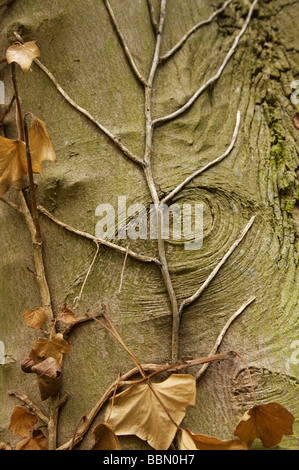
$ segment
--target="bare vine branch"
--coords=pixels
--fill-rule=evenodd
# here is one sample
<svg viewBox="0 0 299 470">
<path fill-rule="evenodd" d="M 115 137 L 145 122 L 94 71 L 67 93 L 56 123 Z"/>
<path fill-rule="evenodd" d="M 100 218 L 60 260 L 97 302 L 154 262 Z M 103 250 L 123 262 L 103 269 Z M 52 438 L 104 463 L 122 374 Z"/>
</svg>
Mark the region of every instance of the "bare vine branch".
<svg viewBox="0 0 299 470">
<path fill-rule="evenodd" d="M 147 3 L 149 11 L 150 18 L 154 33 L 157 34 L 159 26 L 158 25 L 157 20 L 156 22 L 156 17 L 153 4 L 152 5 L 151 0 L 147 0 Z"/>
<path fill-rule="evenodd" d="M 108 247 L 120 252 L 124 254 L 128 253 L 128 257 L 129 256 L 139 261 L 157 264 L 158 266 L 162 265 L 158 259 L 144 255 L 138 254 L 131 250 L 125 248 L 106 240 L 98 238 L 86 232 L 81 231 L 74 228 L 61 221 L 51 214 L 43 207 L 40 205 L 38 205 L 38 210 L 44 215 L 61 227 L 72 233 Z"/>
<path fill-rule="evenodd" d="M 79 303 L 81 300 L 84 288 L 91 271 L 94 264 L 98 255 L 99 251 L 99 244 L 100 243 L 96 242 L 96 246 L 97 246 L 95 255 L 94 256 L 92 262 L 89 267 L 88 269 L 84 280 L 80 291 L 79 296 L 74 299 L 74 303 L 75 307 L 73 308 L 77 308 Z"/>
<path fill-rule="evenodd" d="M 141 84 L 144 86 L 147 84 L 146 81 L 141 74 L 138 69 L 136 65 L 132 55 L 128 47 L 124 37 L 119 27 L 117 22 L 112 8 L 110 4 L 109 0 L 104 0 L 104 3 L 109 14 L 109 16 L 114 27 L 118 37 L 122 46 L 128 61 L 135 75 Z"/>
<path fill-rule="evenodd" d="M 185 43 L 189 37 L 193 34 L 200 28 L 212 22 L 216 16 L 217 16 L 223 12 L 226 8 L 232 1 L 233 0 L 227 0 L 223 5 L 223 6 L 211 14 L 209 18 L 201 21 L 192 27 L 181 39 L 177 44 L 166 53 L 162 56 L 160 58 L 160 62 L 164 62 L 165 61 L 177 52 Z"/>
<path fill-rule="evenodd" d="M 234 147 L 236 142 L 239 130 L 241 118 L 241 114 L 238 110 L 236 124 L 232 140 L 229 146 L 226 151 L 222 155 L 206 165 L 202 168 L 196 171 L 188 177 L 166 196 L 161 200 L 161 204 L 164 204 L 170 200 L 185 186 L 192 180 L 216 164 L 220 162 L 230 154 Z"/>
<path fill-rule="evenodd" d="M 53 75 L 38 59 L 34 59 L 34 61 L 39 68 L 45 73 L 52 82 L 56 88 L 59 92 L 70 105 L 86 117 L 90 121 L 108 137 L 127 157 L 135 163 L 144 168 L 144 163 L 139 157 L 135 155 L 123 145 L 120 139 L 116 137 L 94 117 L 85 109 L 77 104 L 64 90 Z M 22 37 L 15 31 L 15 35 L 17 39 L 24 43 Z"/>
<path fill-rule="evenodd" d="M 213 356 L 217 353 L 225 335 L 231 325 L 244 311 L 244 310 L 257 298 L 253 296 L 242 305 L 229 319 L 223 328 L 218 337 L 213 347 L 210 352 L 209 356 Z M 208 367 L 209 367 L 210 363 L 205 363 L 196 374 L 196 380 L 199 381 L 204 374 Z"/>
<path fill-rule="evenodd" d="M 174 112 L 162 117 L 155 119 L 152 124 L 155 126 L 172 120 L 176 118 L 182 114 L 189 109 L 190 109 L 197 99 L 210 85 L 214 83 L 219 79 L 227 64 L 237 48 L 242 37 L 246 31 L 250 23 L 253 12 L 259 0 L 254 0 L 250 8 L 249 12 L 242 28 L 236 37 L 233 44 L 226 55 L 224 60 L 218 70 L 217 73 L 201 86 L 186 103 Z"/>
<path fill-rule="evenodd" d="M 206 280 L 202 285 L 197 291 L 197 292 L 182 302 L 179 309 L 179 314 L 181 315 L 184 308 L 192 303 L 198 299 L 206 288 L 210 284 L 227 260 L 243 240 L 253 224 L 256 216 L 253 216 L 248 223 L 238 239 L 234 243 L 220 261 Z"/>
</svg>

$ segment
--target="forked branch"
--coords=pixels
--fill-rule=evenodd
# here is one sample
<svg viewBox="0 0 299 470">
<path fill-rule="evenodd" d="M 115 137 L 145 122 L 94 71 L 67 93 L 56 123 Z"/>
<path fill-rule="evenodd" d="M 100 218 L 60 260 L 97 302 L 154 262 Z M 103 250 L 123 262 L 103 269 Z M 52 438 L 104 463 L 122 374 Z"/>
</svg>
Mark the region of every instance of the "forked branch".
<svg viewBox="0 0 299 470">
<path fill-rule="evenodd" d="M 129 48 L 128 47 L 124 37 L 119 27 L 117 22 L 112 8 L 110 4 L 109 0 L 104 0 L 104 3 L 109 14 L 112 23 L 122 46 L 125 54 L 130 65 L 135 75 L 141 84 L 144 86 L 147 84 L 146 81 L 141 74 L 138 69 L 136 65 L 132 55 Z"/>
<path fill-rule="evenodd" d="M 206 165 L 202 168 L 196 171 L 188 177 L 166 196 L 161 200 L 161 204 L 165 204 L 170 200 L 180 191 L 191 181 L 196 177 L 203 173 L 213 166 L 220 162 L 224 159 L 230 154 L 234 147 L 236 142 L 239 130 L 241 119 L 241 114 L 238 110 L 236 124 L 231 143 L 227 149 L 222 155 Z"/>
<path fill-rule="evenodd" d="M 34 61 L 39 68 L 45 73 L 52 82 L 58 91 L 69 104 L 79 112 L 82 114 L 90 121 L 112 141 L 122 152 L 127 157 L 135 163 L 144 168 L 144 163 L 139 157 L 135 155 L 128 149 L 123 145 L 120 139 L 115 136 L 105 127 L 93 116 L 85 109 L 77 104 L 64 90 L 58 82 L 54 76 L 38 59 L 34 59 Z M 22 37 L 15 31 L 15 36 L 20 42 L 24 43 Z"/>
<path fill-rule="evenodd" d="M 211 23 L 214 19 L 216 17 L 223 12 L 226 8 L 232 1 L 233 0 L 227 0 L 223 5 L 223 6 L 211 14 L 209 18 L 206 19 L 201 21 L 192 27 L 181 39 L 177 44 L 166 53 L 162 56 L 160 58 L 160 62 L 164 62 L 165 61 L 175 54 L 185 43 L 191 35 L 195 33 L 198 29 L 206 25 Z"/>
<path fill-rule="evenodd" d="M 253 224 L 256 216 L 253 216 L 248 223 L 238 239 L 234 243 L 220 261 L 199 289 L 193 295 L 186 299 L 182 302 L 179 308 L 179 314 L 181 315 L 184 308 L 197 300 L 212 281 L 225 263 L 239 245 L 243 240 Z"/>
<path fill-rule="evenodd" d="M 201 86 L 186 103 L 174 112 L 154 120 L 153 123 L 154 126 L 170 121 L 178 117 L 191 108 L 191 107 L 202 93 L 211 85 L 219 79 L 227 65 L 229 61 L 235 52 L 237 48 L 242 37 L 246 31 L 248 27 L 252 17 L 253 12 L 259 0 L 254 0 L 250 8 L 249 12 L 242 28 L 236 37 L 232 46 L 229 50 L 217 72 L 217 73 Z"/>
</svg>

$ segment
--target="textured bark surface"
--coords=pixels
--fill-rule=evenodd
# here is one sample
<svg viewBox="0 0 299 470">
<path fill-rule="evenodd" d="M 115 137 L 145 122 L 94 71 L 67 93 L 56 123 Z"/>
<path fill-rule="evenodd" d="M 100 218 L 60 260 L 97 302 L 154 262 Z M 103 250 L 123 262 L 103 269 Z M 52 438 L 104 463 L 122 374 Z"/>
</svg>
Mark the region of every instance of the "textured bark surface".
<svg viewBox="0 0 299 470">
<path fill-rule="evenodd" d="M 256 215 L 255 223 L 244 240 L 197 302 L 184 310 L 180 333 L 180 357 L 207 355 L 228 318 L 252 295 L 258 298 L 231 326 L 221 347 L 222 351 L 234 349 L 242 354 L 251 368 L 259 402 L 279 401 L 296 416 L 294 436 L 283 439 L 280 448 L 299 449 L 299 365 L 293 360 L 298 332 L 298 239 L 299 229 L 298 180 L 298 152 L 299 134 L 291 119 L 298 110 L 290 101 L 292 81 L 299 78 L 299 2 L 292 0 L 261 0 L 247 32 L 218 82 L 204 93 L 190 110 L 178 119 L 157 128 L 154 138 L 153 173 L 162 197 L 191 173 L 223 153 L 229 145 L 234 128 L 237 109 L 242 112 L 242 124 L 236 147 L 228 158 L 194 180 L 177 195 L 173 202 L 202 202 L 204 206 L 204 243 L 199 251 L 185 251 L 182 243 L 167 243 L 167 256 L 175 290 L 180 301 L 192 295 L 204 281 L 239 235 L 252 215 Z M 12 5 L 0 11 L 0 59 L 14 39 L 13 31 L 17 30 L 25 40 L 36 40 L 41 52 L 41 59 L 73 99 L 88 110 L 135 154 L 142 156 L 144 151 L 144 99 L 142 87 L 132 73 L 102 1 L 60 0 L 41 2 L 34 0 L 15 0 Z M 43 72 L 34 65 L 26 76 L 18 69 L 18 79 L 23 111 L 30 111 L 46 123 L 57 154 L 57 164 L 44 164 L 44 172 L 36 177 L 38 201 L 57 217 L 75 228 L 94 234 L 96 223 L 95 209 L 101 203 L 111 203 L 116 209 L 118 196 L 127 196 L 129 205 L 135 202 L 152 203 L 142 172 L 83 116 L 67 104 Z M 121 294 L 117 295 L 124 256 L 102 246 L 99 255 L 84 289 L 83 297 L 75 313 L 96 312 L 105 300 L 109 316 L 127 344 L 141 362 L 168 362 L 171 357 L 171 313 L 159 267 L 128 259 Z M 34 269 L 30 236 L 21 216 L 9 207 L 0 204 L 0 340 L 4 342 L 6 352 L 18 362 L 29 352 L 37 334 L 22 322 L 23 311 L 41 306 L 34 275 L 26 268 Z M 250 1 L 236 1 L 213 23 L 197 31 L 174 57 L 159 67 L 154 86 L 154 119 L 180 107 L 218 68 L 247 16 Z M 73 352 L 65 358 L 62 392 L 70 392 L 70 399 L 61 411 L 58 436 L 60 445 L 71 437 L 79 418 L 87 413 L 118 374 L 132 368 L 129 358 L 115 340 L 91 321 L 76 328 L 69 339 Z M 247 374 L 241 361 L 234 359 L 212 365 L 198 385 L 197 406 L 188 410 L 184 425 L 193 431 L 230 439 L 235 424 L 252 402 Z M 47 274 L 55 312 L 59 312 L 65 301 L 72 307 L 96 250 L 94 243 L 67 232 L 41 215 Z M 141 73 L 148 75 L 154 48 L 154 38 L 145 0 L 110 0 L 116 17 Z M 162 43 L 162 53 L 167 51 L 195 24 L 210 15 L 223 2 L 203 0 L 169 0 Z M 8 429 L 11 411 L 18 402 L 7 394 L 13 390 L 22 391 L 39 404 L 39 393 L 33 377 L 24 374 L 17 363 L 7 359 L 8 364 L 0 366 L 0 441 L 16 442 Z M 156 257 L 156 241 L 130 241 L 130 249 Z M 9 70 L 1 64 L 0 74 L 6 85 L 6 103 L 10 101 L 12 91 Z M 124 449 L 147 448 L 147 444 L 132 437 L 120 440 Z M 16 138 L 15 119 L 11 112 L 5 130 L 7 137 Z M 87 449 L 92 441 L 89 434 L 80 448 Z M 48 404 L 46 400 L 40 407 L 47 414 Z M 14 200 L 14 190 L 6 196 Z"/>
</svg>

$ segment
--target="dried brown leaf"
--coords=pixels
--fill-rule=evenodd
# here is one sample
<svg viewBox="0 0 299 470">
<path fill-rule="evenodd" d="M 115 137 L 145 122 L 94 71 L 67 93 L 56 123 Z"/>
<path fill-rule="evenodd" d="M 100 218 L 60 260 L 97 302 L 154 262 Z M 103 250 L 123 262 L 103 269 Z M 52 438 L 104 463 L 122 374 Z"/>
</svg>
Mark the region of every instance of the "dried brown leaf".
<svg viewBox="0 0 299 470">
<path fill-rule="evenodd" d="M 246 444 L 238 440 L 220 440 L 214 437 L 210 437 L 202 434 L 194 434 L 189 430 L 181 430 L 181 437 L 180 441 L 179 450 L 249 450 Z"/>
<path fill-rule="evenodd" d="M 29 355 L 26 355 L 22 360 L 20 363 L 21 369 L 26 373 L 33 373 L 32 368 L 32 367 L 36 365 L 36 363 L 34 359 Z"/>
<path fill-rule="evenodd" d="M 60 389 L 61 381 L 61 376 L 54 378 L 49 377 L 42 375 L 44 376 L 38 376 L 38 385 L 41 398 L 42 401 L 44 401 L 50 397 L 58 394 Z"/>
<path fill-rule="evenodd" d="M 8 48 L 6 54 L 6 58 L 8 63 L 16 62 L 22 69 L 24 73 L 28 72 L 34 59 L 40 56 L 40 52 L 35 42 L 32 41 L 22 44 L 20 42 L 16 42 Z"/>
<path fill-rule="evenodd" d="M 64 339 L 62 333 L 58 333 L 49 339 L 43 338 L 34 343 L 32 351 L 39 357 L 42 358 L 47 358 L 51 357 L 57 360 L 59 364 L 63 364 L 62 363 L 63 354 L 69 354 L 72 348 Z"/>
<path fill-rule="evenodd" d="M 238 436 L 242 441 L 249 445 L 258 437 L 263 443 L 264 447 L 272 447 L 278 444 L 284 435 L 293 435 L 293 428 L 294 416 L 283 406 L 275 402 L 270 404 L 255 405 L 245 413 L 235 428 L 234 435 Z"/>
<path fill-rule="evenodd" d="M 121 450 L 117 437 L 111 427 L 108 423 L 101 423 L 94 428 L 92 433 L 94 438 L 95 442 L 90 450 Z"/>
<path fill-rule="evenodd" d="M 41 120 L 35 117 L 33 125 L 29 128 L 29 144 L 32 163 L 32 169 L 34 173 L 42 173 L 42 161 L 49 161 L 56 162 L 56 155 L 52 144 L 51 139 L 46 129 L 45 123 Z"/>
<path fill-rule="evenodd" d="M 62 311 L 58 314 L 57 319 L 57 321 L 61 321 L 66 324 L 71 324 L 76 323 L 77 320 L 74 314 L 67 303 L 66 302 L 63 306 Z"/>
<path fill-rule="evenodd" d="M 11 140 L 0 136 L 0 197 L 12 186 L 18 189 L 22 189 L 24 185 L 24 177 L 27 172 L 27 160 L 25 143 L 19 140 Z"/>
<path fill-rule="evenodd" d="M 173 374 L 162 383 L 150 383 L 156 393 L 154 393 L 146 381 L 139 384 L 134 385 L 117 395 L 111 400 L 106 412 L 106 420 L 110 414 L 109 423 L 116 435 L 136 435 L 142 439 L 147 440 L 152 447 L 157 450 L 164 450 L 168 449 L 177 431 L 177 427 L 172 421 L 179 425 L 184 417 L 186 408 L 189 405 L 195 406 L 196 392 L 196 381 L 194 377 L 188 374 Z M 172 419 L 168 416 L 168 412 Z"/>
<path fill-rule="evenodd" d="M 43 361 L 33 366 L 32 366 L 31 370 L 35 373 L 41 377 L 44 376 L 48 378 L 56 379 L 56 378 L 60 377 L 61 373 L 61 366 L 57 361 L 57 360 L 51 357 L 49 357 Z"/>
<path fill-rule="evenodd" d="M 34 310 L 27 310 L 23 315 L 23 319 L 26 324 L 30 327 L 37 330 L 41 329 L 47 318 L 47 316 L 43 307 L 41 307 Z"/>
<path fill-rule="evenodd" d="M 47 440 L 44 434 L 39 430 L 34 430 L 33 433 L 32 437 L 28 437 L 20 442 L 16 445 L 16 450 L 47 450 Z"/>
<path fill-rule="evenodd" d="M 19 406 L 14 408 L 11 418 L 9 429 L 12 431 L 14 435 L 18 435 L 22 437 L 28 437 L 31 430 L 38 421 L 35 415 L 31 413 L 24 407 Z"/>
</svg>

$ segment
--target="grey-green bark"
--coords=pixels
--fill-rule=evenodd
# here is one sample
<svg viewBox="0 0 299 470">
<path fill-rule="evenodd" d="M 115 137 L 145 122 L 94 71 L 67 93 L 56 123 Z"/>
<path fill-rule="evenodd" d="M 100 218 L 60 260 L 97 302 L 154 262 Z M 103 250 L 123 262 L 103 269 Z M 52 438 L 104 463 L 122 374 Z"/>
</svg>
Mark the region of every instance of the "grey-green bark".
<svg viewBox="0 0 299 470">
<path fill-rule="evenodd" d="M 237 109 L 241 109 L 242 123 L 236 147 L 228 158 L 191 182 L 173 200 L 178 203 L 199 202 L 204 203 L 204 242 L 201 250 L 186 252 L 181 243 L 167 243 L 167 254 L 172 282 L 179 302 L 194 294 L 239 235 L 252 215 L 256 215 L 255 225 L 198 301 L 184 310 L 179 337 L 179 357 L 207 355 L 228 318 L 253 294 L 257 299 L 229 329 L 221 347 L 223 351 L 234 349 L 245 358 L 251 369 L 259 402 L 277 401 L 290 409 L 296 418 L 293 437 L 284 438 L 280 448 L 299 449 L 298 400 L 299 367 L 294 358 L 298 329 L 298 133 L 292 122 L 297 109 L 291 102 L 291 83 L 299 76 L 298 1 L 290 0 L 260 1 L 248 30 L 219 80 L 200 97 L 189 111 L 173 121 L 157 128 L 154 135 L 153 175 L 162 197 L 191 173 L 223 153 L 229 145 L 234 128 Z M 101 0 L 38 2 L 34 0 L 17 0 L 1 11 L 1 58 L 14 39 L 13 31 L 17 30 L 25 40 L 36 40 L 41 52 L 41 59 L 70 96 L 113 132 L 136 155 L 144 155 L 144 95 L 142 87 L 132 72 Z M 110 203 L 117 208 L 117 196 L 127 195 L 129 205 L 136 201 L 149 205 L 152 201 L 141 169 L 124 156 L 113 143 L 65 101 L 42 71 L 35 64 L 27 75 L 17 73 L 23 111 L 30 111 L 46 123 L 57 154 L 57 164 L 44 164 L 43 174 L 36 176 L 38 201 L 59 219 L 78 229 L 94 234 L 96 222 L 95 210 L 99 203 Z M 124 256 L 101 246 L 99 256 L 87 281 L 76 315 L 98 311 L 104 300 L 108 306 L 109 316 L 127 344 L 141 362 L 165 363 L 171 359 L 171 311 L 159 267 L 128 258 L 121 293 L 117 296 Z M 247 15 L 250 1 L 236 1 L 213 23 L 197 31 L 171 59 L 159 67 L 154 84 L 154 119 L 180 108 L 218 68 Z M 6 352 L 18 362 L 29 352 L 37 334 L 22 322 L 23 311 L 41 306 L 39 294 L 33 273 L 34 267 L 30 236 L 21 216 L 3 203 L 0 207 L 1 226 L 0 295 L 0 338 L 5 344 Z M 73 352 L 65 358 L 62 392 L 70 392 L 70 398 L 60 415 L 58 440 L 61 445 L 71 437 L 78 419 L 87 413 L 119 373 L 128 371 L 132 366 L 128 357 L 114 339 L 90 321 L 76 328 L 69 339 Z M 253 402 L 243 362 L 235 359 L 211 365 L 198 386 L 197 407 L 188 409 L 184 425 L 193 431 L 228 439 L 237 420 Z M 68 232 L 41 215 L 46 268 L 55 313 L 59 312 L 64 302 L 73 305 L 96 250 L 95 244 Z M 154 49 L 154 37 L 145 0 L 111 0 L 113 10 L 139 69 L 144 76 L 148 75 Z M 195 24 L 210 15 L 222 2 L 168 0 L 161 52 L 166 52 Z M 8 359 L 9 364 L 0 367 L 0 441 L 16 442 L 8 429 L 11 411 L 18 401 L 7 394 L 13 390 L 22 391 L 39 404 L 39 393 L 35 382 L 21 371 L 18 364 Z M 130 241 L 130 248 L 139 253 L 157 257 L 156 241 Z M 126 448 L 146 448 L 146 443 L 127 437 L 120 442 Z M 5 129 L 7 137 L 16 138 L 15 119 L 11 112 Z M 6 85 L 6 102 L 10 100 L 12 91 L 8 69 L 0 65 Z M 89 448 L 92 439 L 89 434 L 81 448 Z M 6 195 L 14 201 L 14 189 Z M 40 407 L 47 413 L 47 400 Z M 159 1 L 152 3 L 158 13 Z"/>
</svg>

